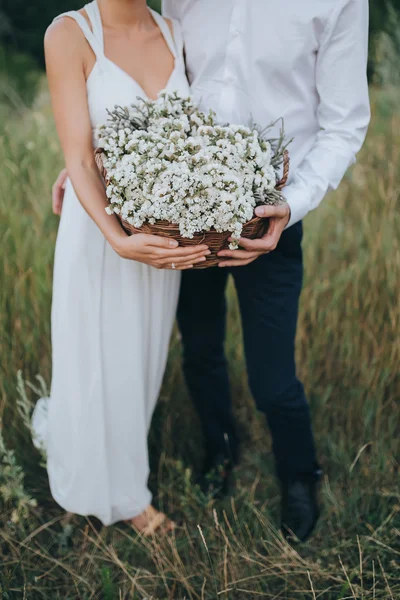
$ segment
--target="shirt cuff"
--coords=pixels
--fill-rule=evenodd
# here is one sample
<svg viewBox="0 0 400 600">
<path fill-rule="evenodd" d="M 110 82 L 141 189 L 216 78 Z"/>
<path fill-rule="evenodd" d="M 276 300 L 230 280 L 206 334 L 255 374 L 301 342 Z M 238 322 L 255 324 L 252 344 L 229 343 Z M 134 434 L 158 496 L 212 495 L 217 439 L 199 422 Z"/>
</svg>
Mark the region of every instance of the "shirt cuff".
<svg viewBox="0 0 400 600">
<path fill-rule="evenodd" d="M 308 213 L 310 209 L 310 205 L 306 187 L 300 183 L 291 183 L 282 190 L 283 195 L 288 203 L 291 213 L 289 221 L 286 227 L 286 229 L 303 219 Z"/>
</svg>

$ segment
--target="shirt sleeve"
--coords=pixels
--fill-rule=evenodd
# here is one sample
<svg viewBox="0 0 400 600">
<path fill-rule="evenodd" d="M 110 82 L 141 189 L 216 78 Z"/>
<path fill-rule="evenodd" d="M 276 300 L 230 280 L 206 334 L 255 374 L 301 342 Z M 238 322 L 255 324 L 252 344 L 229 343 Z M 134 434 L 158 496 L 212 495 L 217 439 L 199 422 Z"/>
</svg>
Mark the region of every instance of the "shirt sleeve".
<svg viewBox="0 0 400 600">
<path fill-rule="evenodd" d="M 330 19 L 323 36 L 317 56 L 316 73 L 316 87 L 319 95 L 318 118 L 321 129 L 311 150 L 295 172 L 293 181 L 285 188 L 284 193 L 291 209 L 291 216 L 288 227 L 299 221 L 311 210 L 318 206 L 328 191 L 337 188 L 349 166 L 355 162 L 356 155 L 364 142 L 370 119 L 370 106 L 366 70 L 368 55 L 368 0 L 346 0 Z"/>
</svg>

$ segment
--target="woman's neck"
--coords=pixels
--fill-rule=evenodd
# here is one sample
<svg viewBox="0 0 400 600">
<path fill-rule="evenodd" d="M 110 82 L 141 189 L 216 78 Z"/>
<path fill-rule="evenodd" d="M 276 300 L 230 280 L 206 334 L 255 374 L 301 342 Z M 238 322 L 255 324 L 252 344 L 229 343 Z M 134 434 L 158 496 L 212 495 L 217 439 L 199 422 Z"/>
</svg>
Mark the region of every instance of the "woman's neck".
<svg viewBox="0 0 400 600">
<path fill-rule="evenodd" d="M 116 27 L 137 25 L 138 26 L 150 24 L 151 25 L 152 20 L 147 5 L 146 0 L 97 0 L 101 12 L 103 23 L 110 28 Z"/>
</svg>

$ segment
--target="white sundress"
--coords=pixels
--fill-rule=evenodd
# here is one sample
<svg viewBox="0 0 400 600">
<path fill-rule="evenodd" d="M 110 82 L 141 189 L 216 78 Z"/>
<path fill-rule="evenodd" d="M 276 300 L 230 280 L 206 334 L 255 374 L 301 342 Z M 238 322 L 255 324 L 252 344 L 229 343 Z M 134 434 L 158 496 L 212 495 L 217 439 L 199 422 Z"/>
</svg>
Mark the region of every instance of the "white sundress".
<svg viewBox="0 0 400 600">
<path fill-rule="evenodd" d="M 144 264 L 120 258 L 109 245 L 101 232 L 82 207 L 69 180 L 65 194 L 55 253 L 52 314 L 52 341 L 53 363 L 51 398 L 39 400 L 33 416 L 34 441 L 46 449 L 48 474 L 53 497 L 65 510 L 82 515 L 95 515 L 106 525 L 137 516 L 152 502 L 147 483 L 149 472 L 147 438 L 152 415 L 158 397 L 166 363 L 171 332 L 175 316 L 180 282 L 180 273 L 168 270 L 158 270 Z M 103 32 L 99 7 L 95 1 L 85 6 L 92 27 L 79 12 L 63 13 L 77 22 L 96 56 L 97 61 L 87 81 L 88 104 L 93 128 L 107 120 L 106 108 L 128 104 L 146 95 L 137 82 L 104 55 Z M 188 97 L 190 91 L 185 72 L 182 38 L 178 23 L 174 21 L 174 37 L 165 20 L 155 12 L 151 11 L 175 59 L 175 67 L 165 89 Z"/>
</svg>

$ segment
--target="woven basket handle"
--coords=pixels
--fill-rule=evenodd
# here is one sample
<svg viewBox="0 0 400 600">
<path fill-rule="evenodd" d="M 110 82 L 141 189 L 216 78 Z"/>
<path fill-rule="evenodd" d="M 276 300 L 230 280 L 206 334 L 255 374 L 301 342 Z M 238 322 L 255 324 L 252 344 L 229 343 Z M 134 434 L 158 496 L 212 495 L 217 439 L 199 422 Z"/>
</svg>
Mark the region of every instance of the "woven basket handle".
<svg viewBox="0 0 400 600">
<path fill-rule="evenodd" d="M 279 191 L 283 189 L 287 182 L 289 174 L 290 162 L 289 154 L 288 150 L 285 150 L 283 158 L 283 175 L 281 179 L 277 182 L 276 189 Z"/>
<path fill-rule="evenodd" d="M 104 154 L 102 149 L 98 148 L 97 150 L 96 148 L 94 155 L 96 164 L 101 175 L 106 183 L 107 185 L 107 173 L 104 167 L 103 160 Z"/>
</svg>

